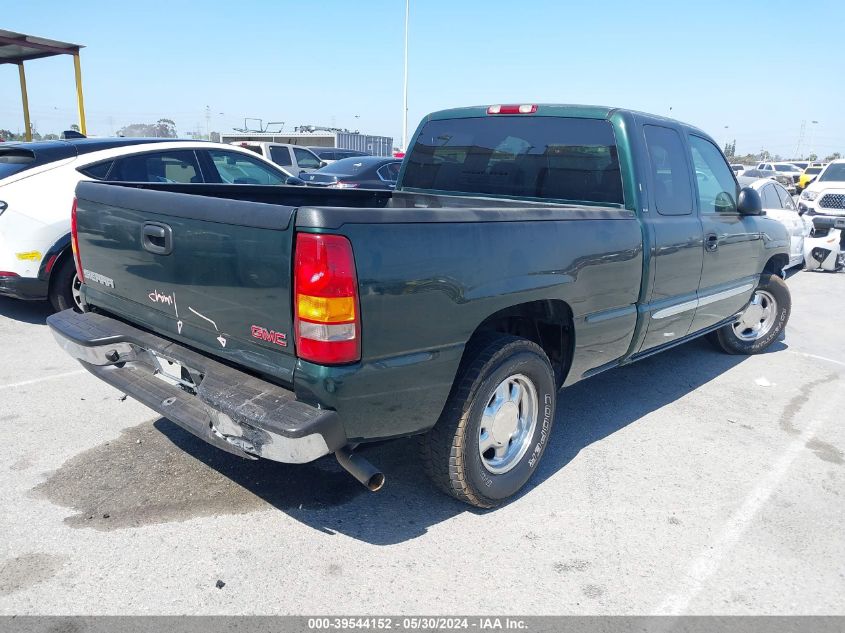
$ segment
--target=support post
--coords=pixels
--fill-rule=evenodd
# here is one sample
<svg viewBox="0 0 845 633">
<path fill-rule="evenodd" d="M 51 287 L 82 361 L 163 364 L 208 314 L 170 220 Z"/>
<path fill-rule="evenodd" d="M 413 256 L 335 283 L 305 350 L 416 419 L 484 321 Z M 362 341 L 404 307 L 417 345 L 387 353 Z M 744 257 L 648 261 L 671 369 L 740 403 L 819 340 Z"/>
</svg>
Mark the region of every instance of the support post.
<svg viewBox="0 0 845 633">
<path fill-rule="evenodd" d="M 25 141 L 32 141 L 32 135 L 29 108 L 25 72 L 23 62 L 18 62 L 22 104 L 24 117 L 25 133 Z"/>
<path fill-rule="evenodd" d="M 85 116 L 81 69 L 79 53 L 77 50 L 73 55 L 78 106 L 80 132 L 87 137 L 87 132 Z"/>
</svg>

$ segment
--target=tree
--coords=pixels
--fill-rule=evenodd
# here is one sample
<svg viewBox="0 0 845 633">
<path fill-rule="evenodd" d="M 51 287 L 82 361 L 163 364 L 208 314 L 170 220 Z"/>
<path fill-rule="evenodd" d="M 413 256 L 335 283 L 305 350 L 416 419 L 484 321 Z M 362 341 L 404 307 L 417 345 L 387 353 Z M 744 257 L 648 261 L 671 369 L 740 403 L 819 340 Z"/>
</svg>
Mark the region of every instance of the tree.
<svg viewBox="0 0 845 633">
<path fill-rule="evenodd" d="M 78 124 L 74 123 L 69 126 L 69 129 L 77 132 L 81 132 L 81 130 Z"/>
<path fill-rule="evenodd" d="M 153 124 L 138 123 L 129 125 L 122 128 L 117 132 L 118 136 L 133 137 L 177 138 L 177 134 L 175 122 L 169 119 L 162 118 Z"/>
<path fill-rule="evenodd" d="M 220 141 L 220 133 L 218 132 L 212 131 L 210 134 L 210 141 L 219 143 Z"/>
<path fill-rule="evenodd" d="M 817 154 L 813 153 L 812 153 L 808 156 L 808 160 L 812 162 L 813 161 L 817 161 L 818 159 L 818 158 Z"/>
<path fill-rule="evenodd" d="M 834 152 L 834 153 L 830 155 L 825 158 L 825 162 L 829 162 L 833 160 L 836 160 L 841 158 L 841 156 L 840 152 Z M 3 132 L 1 131 L 0 131 L 1 134 Z"/>
</svg>

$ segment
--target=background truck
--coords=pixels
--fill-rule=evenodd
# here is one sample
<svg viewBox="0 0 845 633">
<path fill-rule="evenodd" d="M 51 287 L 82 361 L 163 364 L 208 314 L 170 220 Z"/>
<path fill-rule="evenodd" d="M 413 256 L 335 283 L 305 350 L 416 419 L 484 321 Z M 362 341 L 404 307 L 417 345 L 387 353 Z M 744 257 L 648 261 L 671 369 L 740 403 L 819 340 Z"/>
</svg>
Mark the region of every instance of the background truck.
<svg viewBox="0 0 845 633">
<path fill-rule="evenodd" d="M 331 453 L 369 489 L 380 489 L 385 477 L 356 451 L 359 444 L 419 434 L 423 463 L 434 482 L 443 490 L 477 507 L 493 507 L 518 491 L 536 469 L 550 438 L 559 388 L 706 334 L 727 353 L 751 354 L 764 350 L 784 331 L 790 312 L 790 294 L 780 275 L 788 260 L 789 237 L 782 224 L 762 216 L 759 194 L 740 187 L 722 153 L 706 133 L 675 121 L 626 110 L 598 107 L 527 104 L 464 108 L 429 114 L 416 131 L 394 192 L 256 186 L 80 183 L 73 212 L 73 239 L 88 313 L 62 312 L 48 319 L 59 344 L 97 376 L 214 445 L 242 457 L 304 463 Z"/>
</svg>

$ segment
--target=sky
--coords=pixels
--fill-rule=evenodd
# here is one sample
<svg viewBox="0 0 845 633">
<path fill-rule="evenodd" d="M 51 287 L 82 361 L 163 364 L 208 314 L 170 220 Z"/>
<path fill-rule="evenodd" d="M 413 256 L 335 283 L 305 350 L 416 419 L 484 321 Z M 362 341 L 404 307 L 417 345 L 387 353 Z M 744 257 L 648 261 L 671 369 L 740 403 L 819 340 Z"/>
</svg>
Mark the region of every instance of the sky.
<svg viewBox="0 0 845 633">
<path fill-rule="evenodd" d="M 845 69 L 840 44 L 845 34 L 845 1 L 825 0 L 803 3 L 792 0 L 688 1 L 410 0 L 409 57 L 409 135 L 427 112 L 458 106 L 500 103 L 579 103 L 625 107 L 676 118 L 704 129 L 721 144 L 735 140 L 738 155 L 766 149 L 780 155 L 845 153 Z M 8 0 L 0 28 L 85 45 L 81 55 L 88 130 L 91 135 L 109 135 L 124 125 L 173 118 L 181 136 L 206 131 L 206 111 L 210 130 L 224 132 L 243 125 L 245 116 L 284 122 L 286 131 L 304 123 L 340 127 L 393 137 L 398 147 L 402 137 L 404 0 L 231 0 L 118 2 L 95 0 Z M 64 56 L 28 62 L 26 68 L 32 119 L 40 133 L 59 132 L 77 121 L 72 59 Z M 23 128 L 17 67 L 0 64 L 0 127 L 17 131 Z"/>
</svg>

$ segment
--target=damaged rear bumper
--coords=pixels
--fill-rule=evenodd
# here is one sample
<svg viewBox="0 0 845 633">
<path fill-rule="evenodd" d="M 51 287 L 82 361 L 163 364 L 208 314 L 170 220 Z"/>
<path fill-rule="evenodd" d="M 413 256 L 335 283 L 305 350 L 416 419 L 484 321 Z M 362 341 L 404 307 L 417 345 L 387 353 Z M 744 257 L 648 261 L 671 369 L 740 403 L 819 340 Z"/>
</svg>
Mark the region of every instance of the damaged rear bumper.
<svg viewBox="0 0 845 633">
<path fill-rule="evenodd" d="M 78 314 L 68 310 L 48 317 L 47 321 L 59 345 L 80 362 L 88 371 L 202 439 L 228 452 L 247 458 L 261 457 L 285 463 L 305 463 L 334 452 L 348 443 L 337 412 L 317 408 L 297 400 L 294 392 L 223 364 L 195 351 L 107 316 L 92 313 Z M 162 370 L 162 359 L 181 369 L 181 379 Z"/>
</svg>

